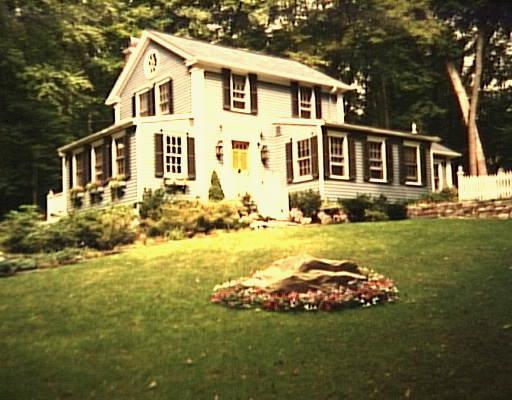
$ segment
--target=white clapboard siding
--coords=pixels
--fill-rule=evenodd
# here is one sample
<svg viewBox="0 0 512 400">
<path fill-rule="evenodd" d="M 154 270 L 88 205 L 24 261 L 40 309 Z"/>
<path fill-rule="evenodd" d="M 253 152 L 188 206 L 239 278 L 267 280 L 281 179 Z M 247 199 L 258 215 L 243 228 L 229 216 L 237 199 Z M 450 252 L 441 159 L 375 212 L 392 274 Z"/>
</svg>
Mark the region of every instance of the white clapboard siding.
<svg viewBox="0 0 512 400">
<path fill-rule="evenodd" d="M 481 176 L 464 176 L 462 171 L 460 169 L 457 175 L 458 175 L 458 190 L 459 200 L 486 200 L 508 198 L 512 198 L 512 171 L 504 172 L 499 172 L 495 175 Z"/>
</svg>

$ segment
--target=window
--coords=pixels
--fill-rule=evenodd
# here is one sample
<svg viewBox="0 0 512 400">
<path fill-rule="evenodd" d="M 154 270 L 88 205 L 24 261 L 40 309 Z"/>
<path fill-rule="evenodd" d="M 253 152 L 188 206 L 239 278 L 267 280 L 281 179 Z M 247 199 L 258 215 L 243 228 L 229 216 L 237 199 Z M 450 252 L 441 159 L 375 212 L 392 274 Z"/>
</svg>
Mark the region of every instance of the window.
<svg viewBox="0 0 512 400">
<path fill-rule="evenodd" d="M 167 82 L 160 85 L 159 86 L 159 101 L 160 113 L 163 114 L 169 114 L 170 112 L 170 82 Z"/>
<path fill-rule="evenodd" d="M 403 150 L 404 163 L 403 167 L 405 168 L 405 177 L 406 183 L 411 184 L 417 184 L 421 183 L 420 175 L 419 170 L 419 145 L 404 145 Z"/>
<path fill-rule="evenodd" d="M 302 118 L 312 118 L 312 89 L 307 87 L 299 87 L 299 116 Z"/>
<path fill-rule="evenodd" d="M 245 76 L 237 75 L 232 74 L 232 85 L 231 89 L 232 93 L 232 108 L 238 110 L 242 110 L 244 111 L 248 109 L 248 97 L 247 90 L 248 86 L 247 80 Z"/>
<path fill-rule="evenodd" d="M 348 178 L 348 144 L 346 136 L 329 136 L 329 152 L 330 177 L 337 177 Z"/>
<path fill-rule="evenodd" d="M 75 162 L 76 170 L 75 177 L 76 179 L 73 186 L 74 187 L 82 186 L 84 177 L 83 162 L 83 153 L 79 153 L 75 154 Z"/>
<path fill-rule="evenodd" d="M 102 182 L 103 178 L 103 146 L 102 145 L 94 147 L 94 157 L 95 163 L 94 161 L 95 170 L 94 168 L 95 174 L 95 182 Z"/>
<path fill-rule="evenodd" d="M 386 181 L 385 158 L 385 140 L 380 141 L 368 141 L 369 173 L 370 180 L 377 181 Z"/>
<path fill-rule="evenodd" d="M 154 76 L 157 70 L 159 62 L 159 55 L 157 51 L 153 49 L 148 52 L 145 57 L 144 62 L 143 69 L 144 73 L 147 78 L 150 78 Z"/>
<path fill-rule="evenodd" d="M 302 177 L 304 176 L 308 176 L 312 175 L 311 162 L 311 153 L 310 142 L 311 141 L 308 139 L 297 141 L 297 155 L 298 171 L 298 175 Z"/>
<path fill-rule="evenodd" d="M 179 136 L 165 135 L 164 156 L 164 161 L 165 175 L 180 175 L 184 172 L 183 163 L 183 147 L 182 138 Z"/>
<path fill-rule="evenodd" d="M 248 170 L 248 151 L 249 143 L 245 142 L 237 141 L 233 141 L 232 144 L 233 165 L 233 169 L 237 170 L 239 172 Z"/>
<path fill-rule="evenodd" d="M 140 94 L 139 97 L 139 114 L 141 117 L 146 116 L 148 116 L 150 111 L 150 95 L 151 91 L 147 91 L 145 92 Z"/>
<path fill-rule="evenodd" d="M 120 137 L 120 138 L 115 139 L 115 153 L 116 173 L 117 175 L 121 175 L 125 174 L 125 152 L 124 137 Z"/>
</svg>

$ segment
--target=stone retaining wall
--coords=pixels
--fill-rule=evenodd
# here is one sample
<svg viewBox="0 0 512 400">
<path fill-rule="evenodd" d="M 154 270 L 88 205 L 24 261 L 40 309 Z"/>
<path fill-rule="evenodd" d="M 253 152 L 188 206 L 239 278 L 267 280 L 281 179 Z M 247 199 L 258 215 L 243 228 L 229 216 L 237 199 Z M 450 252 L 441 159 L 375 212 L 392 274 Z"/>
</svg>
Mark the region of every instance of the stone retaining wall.
<svg viewBox="0 0 512 400">
<path fill-rule="evenodd" d="M 409 218 L 487 218 L 512 219 L 512 199 L 504 200 L 474 201 L 451 202 L 429 203 L 419 203 L 408 205 L 408 214 Z"/>
</svg>

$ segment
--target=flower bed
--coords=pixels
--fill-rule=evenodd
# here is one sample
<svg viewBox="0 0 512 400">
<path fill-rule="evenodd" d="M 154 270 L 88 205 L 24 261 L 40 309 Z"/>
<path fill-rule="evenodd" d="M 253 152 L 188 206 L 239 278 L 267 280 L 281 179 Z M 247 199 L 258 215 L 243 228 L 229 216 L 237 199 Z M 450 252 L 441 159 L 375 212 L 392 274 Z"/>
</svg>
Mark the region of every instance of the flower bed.
<svg viewBox="0 0 512 400">
<path fill-rule="evenodd" d="M 216 286 L 210 300 L 214 303 L 221 304 L 230 308 L 246 309 L 253 308 L 259 308 L 270 311 L 285 311 L 298 310 L 313 311 L 320 310 L 331 311 L 357 307 L 368 307 L 389 302 L 393 302 L 398 299 L 398 290 L 391 279 L 385 277 L 372 270 L 364 268 L 359 268 L 358 272 L 367 278 L 365 280 L 355 279 L 350 281 L 346 284 L 322 290 L 316 290 L 312 289 L 305 292 L 289 291 L 271 291 L 257 287 L 248 287 L 241 282 L 247 281 L 247 277 L 234 281 L 229 281 L 221 285 Z"/>
</svg>

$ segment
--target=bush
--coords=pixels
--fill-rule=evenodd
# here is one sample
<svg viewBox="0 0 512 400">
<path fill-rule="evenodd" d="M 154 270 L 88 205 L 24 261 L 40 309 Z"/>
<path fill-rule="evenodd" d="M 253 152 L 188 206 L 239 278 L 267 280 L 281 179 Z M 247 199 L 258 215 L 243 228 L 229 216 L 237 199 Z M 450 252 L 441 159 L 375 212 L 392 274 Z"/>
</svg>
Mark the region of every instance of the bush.
<svg viewBox="0 0 512 400">
<path fill-rule="evenodd" d="M 5 221 L 0 224 L 0 244 L 9 252 L 30 253 L 59 251 L 69 247 L 88 247 L 103 250 L 108 250 L 118 245 L 132 242 L 135 238 L 135 232 L 133 228 L 134 214 L 131 208 L 124 206 L 117 206 L 110 209 L 102 210 L 91 209 L 69 215 L 52 224 L 43 223 L 40 215 L 34 207 L 24 207 L 19 210 L 9 213 Z"/>
<path fill-rule="evenodd" d="M 243 207 L 240 203 L 223 201 L 219 202 L 211 202 L 203 203 L 198 201 L 180 200 L 171 200 L 162 205 L 162 214 L 159 220 L 148 219 L 143 221 L 148 236 L 157 236 L 162 235 L 172 239 L 179 239 L 185 236 L 192 236 L 197 233 L 207 233 L 214 229 L 237 229 L 246 226 L 240 216 L 243 212 Z"/>
<path fill-rule="evenodd" d="M 292 193 L 289 196 L 289 201 L 290 209 L 294 208 L 298 208 L 303 213 L 304 217 L 311 218 L 315 219 L 319 210 L 321 206 L 321 198 L 319 193 L 310 189 L 311 190 Z"/>
<path fill-rule="evenodd" d="M 165 203 L 166 199 L 166 195 L 165 190 L 160 188 L 154 191 L 154 192 L 150 189 L 144 189 L 142 201 L 141 206 L 140 204 L 139 214 L 142 219 L 150 218 L 155 221 L 159 220 L 161 217 L 161 206 Z"/>
<path fill-rule="evenodd" d="M 407 208 L 406 203 L 389 203 L 387 199 L 384 195 L 374 198 L 364 194 L 352 199 L 339 199 L 338 201 L 343 208 L 350 222 L 375 221 L 398 220 L 407 218 Z"/>
<path fill-rule="evenodd" d="M 22 253 L 32 253 L 40 251 L 41 244 L 37 236 L 43 217 L 36 206 L 28 205 L 21 205 L 18 210 L 10 211 L 6 216 L 4 221 L 0 225 L 0 244 L 7 252 Z"/>
<path fill-rule="evenodd" d="M 211 178 L 211 185 L 209 189 L 209 200 L 214 201 L 220 201 L 224 199 L 225 197 L 219 178 L 216 172 L 217 171 L 213 171 Z"/>
<path fill-rule="evenodd" d="M 432 203 L 441 202 L 458 202 L 458 193 L 456 188 L 446 188 L 441 191 L 434 193 L 430 193 L 420 197 L 419 201 L 434 202 Z"/>
</svg>

